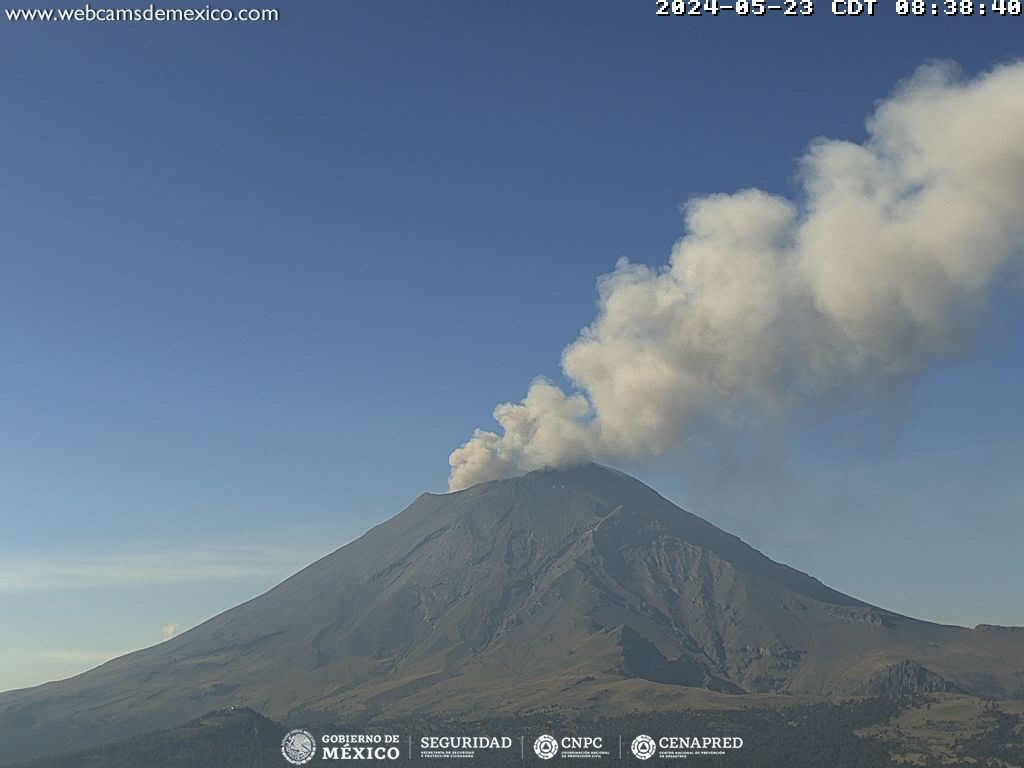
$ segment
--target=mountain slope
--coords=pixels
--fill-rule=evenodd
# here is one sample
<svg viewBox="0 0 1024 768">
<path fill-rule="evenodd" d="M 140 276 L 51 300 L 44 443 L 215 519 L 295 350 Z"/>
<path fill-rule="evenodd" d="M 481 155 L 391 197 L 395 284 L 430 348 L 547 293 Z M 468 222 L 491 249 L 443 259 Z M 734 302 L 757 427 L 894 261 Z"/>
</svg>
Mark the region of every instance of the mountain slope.
<svg viewBox="0 0 1024 768">
<path fill-rule="evenodd" d="M 58 751 L 183 722 L 217 707 L 247 706 L 277 719 L 312 718 L 319 710 L 359 719 L 422 712 L 512 712 L 531 707 L 593 708 L 612 705 L 626 691 L 682 704 L 693 688 L 718 692 L 841 695 L 914 690 L 955 690 L 1002 697 L 1024 696 L 1024 632 L 996 628 L 972 630 L 917 621 L 860 602 L 768 558 L 733 536 L 672 504 L 634 478 L 590 464 L 573 470 L 544 470 L 446 495 L 423 495 L 403 512 L 269 591 L 161 645 L 128 655 L 72 679 L 0 696 L 0 746 Z"/>
</svg>

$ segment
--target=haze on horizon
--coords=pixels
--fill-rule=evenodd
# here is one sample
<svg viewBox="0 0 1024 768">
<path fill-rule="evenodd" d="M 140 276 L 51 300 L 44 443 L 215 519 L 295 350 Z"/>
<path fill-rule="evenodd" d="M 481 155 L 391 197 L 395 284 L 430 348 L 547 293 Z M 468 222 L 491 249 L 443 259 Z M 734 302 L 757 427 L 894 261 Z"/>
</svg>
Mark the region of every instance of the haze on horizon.
<svg viewBox="0 0 1024 768">
<path fill-rule="evenodd" d="M 1024 457 L 1024 310 L 1019 250 L 1020 158 L 1006 138 L 1020 135 L 1020 19 L 783 18 L 662 20 L 633 3 L 580 7 L 529 1 L 500 13 L 482 4 L 284 2 L 280 23 L 260 25 L 5 24 L 0 193 L 4 238 L 0 267 L 0 614 L 0 690 L 67 677 L 121 653 L 154 644 L 256 595 L 446 483 L 446 456 L 483 427 L 456 485 L 545 463 L 595 458 L 638 477 L 673 502 L 837 589 L 904 614 L 950 624 L 1022 624 Z M 495 402 L 507 426 L 487 429 Z M 637 374 L 621 361 L 656 360 Z"/>
</svg>

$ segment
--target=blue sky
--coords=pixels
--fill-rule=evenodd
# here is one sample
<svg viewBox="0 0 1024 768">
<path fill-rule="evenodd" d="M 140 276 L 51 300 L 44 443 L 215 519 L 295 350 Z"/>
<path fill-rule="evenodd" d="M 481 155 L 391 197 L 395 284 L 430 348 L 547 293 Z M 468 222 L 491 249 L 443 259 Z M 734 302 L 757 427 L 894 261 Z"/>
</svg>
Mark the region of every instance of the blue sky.
<svg viewBox="0 0 1024 768">
<path fill-rule="evenodd" d="M 0 690 L 66 676 L 121 652 L 157 642 L 168 624 L 180 631 L 273 585 L 282 577 L 395 513 L 424 490 L 444 490 L 448 454 L 478 427 L 490 428 L 494 403 L 518 398 L 538 373 L 560 382 L 559 352 L 594 316 L 596 279 L 620 259 L 662 265 L 684 231 L 680 205 L 694 196 L 755 186 L 792 197 L 796 160 L 817 135 L 861 141 L 872 105 L 927 60 L 955 59 L 970 76 L 1020 56 L 1020 18 L 1000 18 L 832 18 L 823 4 L 813 18 L 655 18 L 653 4 L 289 2 L 273 25 L 13 24 L 0 20 L 0 223 L 0 405 L 0 659 Z M 737 437 L 733 450 L 692 451 L 627 468 L 681 505 L 740 535 L 770 555 L 864 599 L 923 618 L 971 624 L 983 621 L 1024 624 L 1022 405 L 1024 329 L 1020 275 L 1006 275 L 981 323 L 976 346 L 883 399 L 798 415 L 769 458 Z"/>
</svg>

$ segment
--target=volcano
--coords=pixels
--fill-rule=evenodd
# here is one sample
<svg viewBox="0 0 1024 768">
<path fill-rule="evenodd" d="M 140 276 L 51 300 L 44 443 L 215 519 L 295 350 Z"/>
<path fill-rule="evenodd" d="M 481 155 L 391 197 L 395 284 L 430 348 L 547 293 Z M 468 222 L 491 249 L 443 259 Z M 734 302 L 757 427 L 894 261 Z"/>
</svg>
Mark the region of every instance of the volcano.
<svg viewBox="0 0 1024 768">
<path fill-rule="evenodd" d="M 356 720 L 393 719 L 409 715 L 500 716 L 554 709 L 573 713 L 629 711 L 638 706 L 672 709 L 708 703 L 741 706 L 765 696 L 832 697 L 929 691 L 953 691 L 1000 698 L 1024 698 L 1024 629 L 984 626 L 969 629 L 915 620 L 857 600 L 770 558 L 620 472 L 593 464 L 570 469 L 542 470 L 444 495 L 424 494 L 399 514 L 261 595 L 161 644 L 120 658 L 67 680 L 0 695 L 0 764 L 81 747 L 190 721 L 212 710 L 244 706 L 288 723 L 320 715 Z"/>
</svg>

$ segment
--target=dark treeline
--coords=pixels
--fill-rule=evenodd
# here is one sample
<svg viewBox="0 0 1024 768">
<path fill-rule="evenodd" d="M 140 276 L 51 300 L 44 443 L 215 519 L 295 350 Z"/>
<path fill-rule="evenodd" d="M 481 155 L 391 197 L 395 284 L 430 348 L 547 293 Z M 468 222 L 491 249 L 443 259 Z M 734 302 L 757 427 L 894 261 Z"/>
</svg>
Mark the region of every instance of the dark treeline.
<svg viewBox="0 0 1024 768">
<path fill-rule="evenodd" d="M 286 764 L 281 753 L 281 741 L 285 732 L 282 726 L 247 708 L 214 712 L 179 727 L 145 734 L 119 742 L 79 752 L 39 759 L 17 765 L 12 768 L 278 768 Z"/>
<path fill-rule="evenodd" d="M 511 722 L 507 718 L 484 719 L 457 727 L 434 718 L 420 718 L 414 732 L 418 734 L 499 734 L 525 737 L 525 760 L 520 760 L 517 748 L 514 764 L 534 766 L 552 765 L 552 761 L 542 761 L 533 754 L 533 740 L 543 732 L 557 736 L 601 736 L 611 756 L 597 760 L 572 760 L 573 765 L 657 765 L 745 767 L 786 766 L 790 768 L 869 768 L 893 766 L 884 744 L 855 735 L 856 730 L 887 720 L 914 702 L 910 699 L 877 698 L 863 701 L 790 707 L 782 710 L 749 709 L 717 712 L 632 713 L 624 716 L 579 720 L 552 715 L 538 715 Z M 744 747 L 717 755 L 694 755 L 684 760 L 661 760 L 642 762 L 632 756 L 628 745 L 638 734 L 645 734 L 657 740 L 663 737 L 721 736 L 742 738 Z M 510 765 L 508 756 L 482 753 L 471 762 L 477 766 Z M 406 763 L 438 766 L 438 760 L 414 759 Z M 622 759 L 618 757 L 620 735 L 622 739 Z M 392 729 L 396 730 L 404 723 L 393 723 Z"/>
<path fill-rule="evenodd" d="M 484 718 L 471 722 L 424 716 L 383 723 L 334 722 L 309 712 L 294 713 L 287 724 L 275 723 L 248 709 L 222 710 L 187 724 L 81 752 L 24 763 L 19 768 L 259 768 L 288 766 L 280 751 L 282 737 L 289 728 L 302 727 L 316 734 L 400 734 L 401 756 L 398 761 L 352 760 L 348 763 L 443 768 L 450 765 L 469 767 L 565 765 L 676 765 L 687 768 L 699 765 L 732 768 L 783 766 L 790 768 L 890 768 L 901 765 L 890 756 L 896 745 L 857 735 L 861 729 L 888 722 L 907 708 L 926 706 L 928 697 L 918 695 L 766 709 L 629 714 L 595 719 L 574 719 L 554 713 L 511 718 Z M 1001 768 L 1024 766 L 1024 731 L 1020 717 L 992 706 L 985 713 L 992 717 L 993 728 L 956 743 L 957 761 L 927 758 L 924 768 Z M 638 761 L 630 754 L 629 744 L 639 733 L 653 737 L 741 737 L 744 747 L 714 755 L 693 755 L 683 760 Z M 417 740 L 423 736 L 512 736 L 514 748 L 501 752 L 482 750 L 471 760 L 415 758 Z M 533 741 L 540 735 L 601 737 L 607 758 L 541 761 L 533 753 Z M 339 763 L 323 760 L 319 752 L 309 766 Z M 413 757 L 409 757 L 409 736 L 413 736 Z"/>
</svg>

